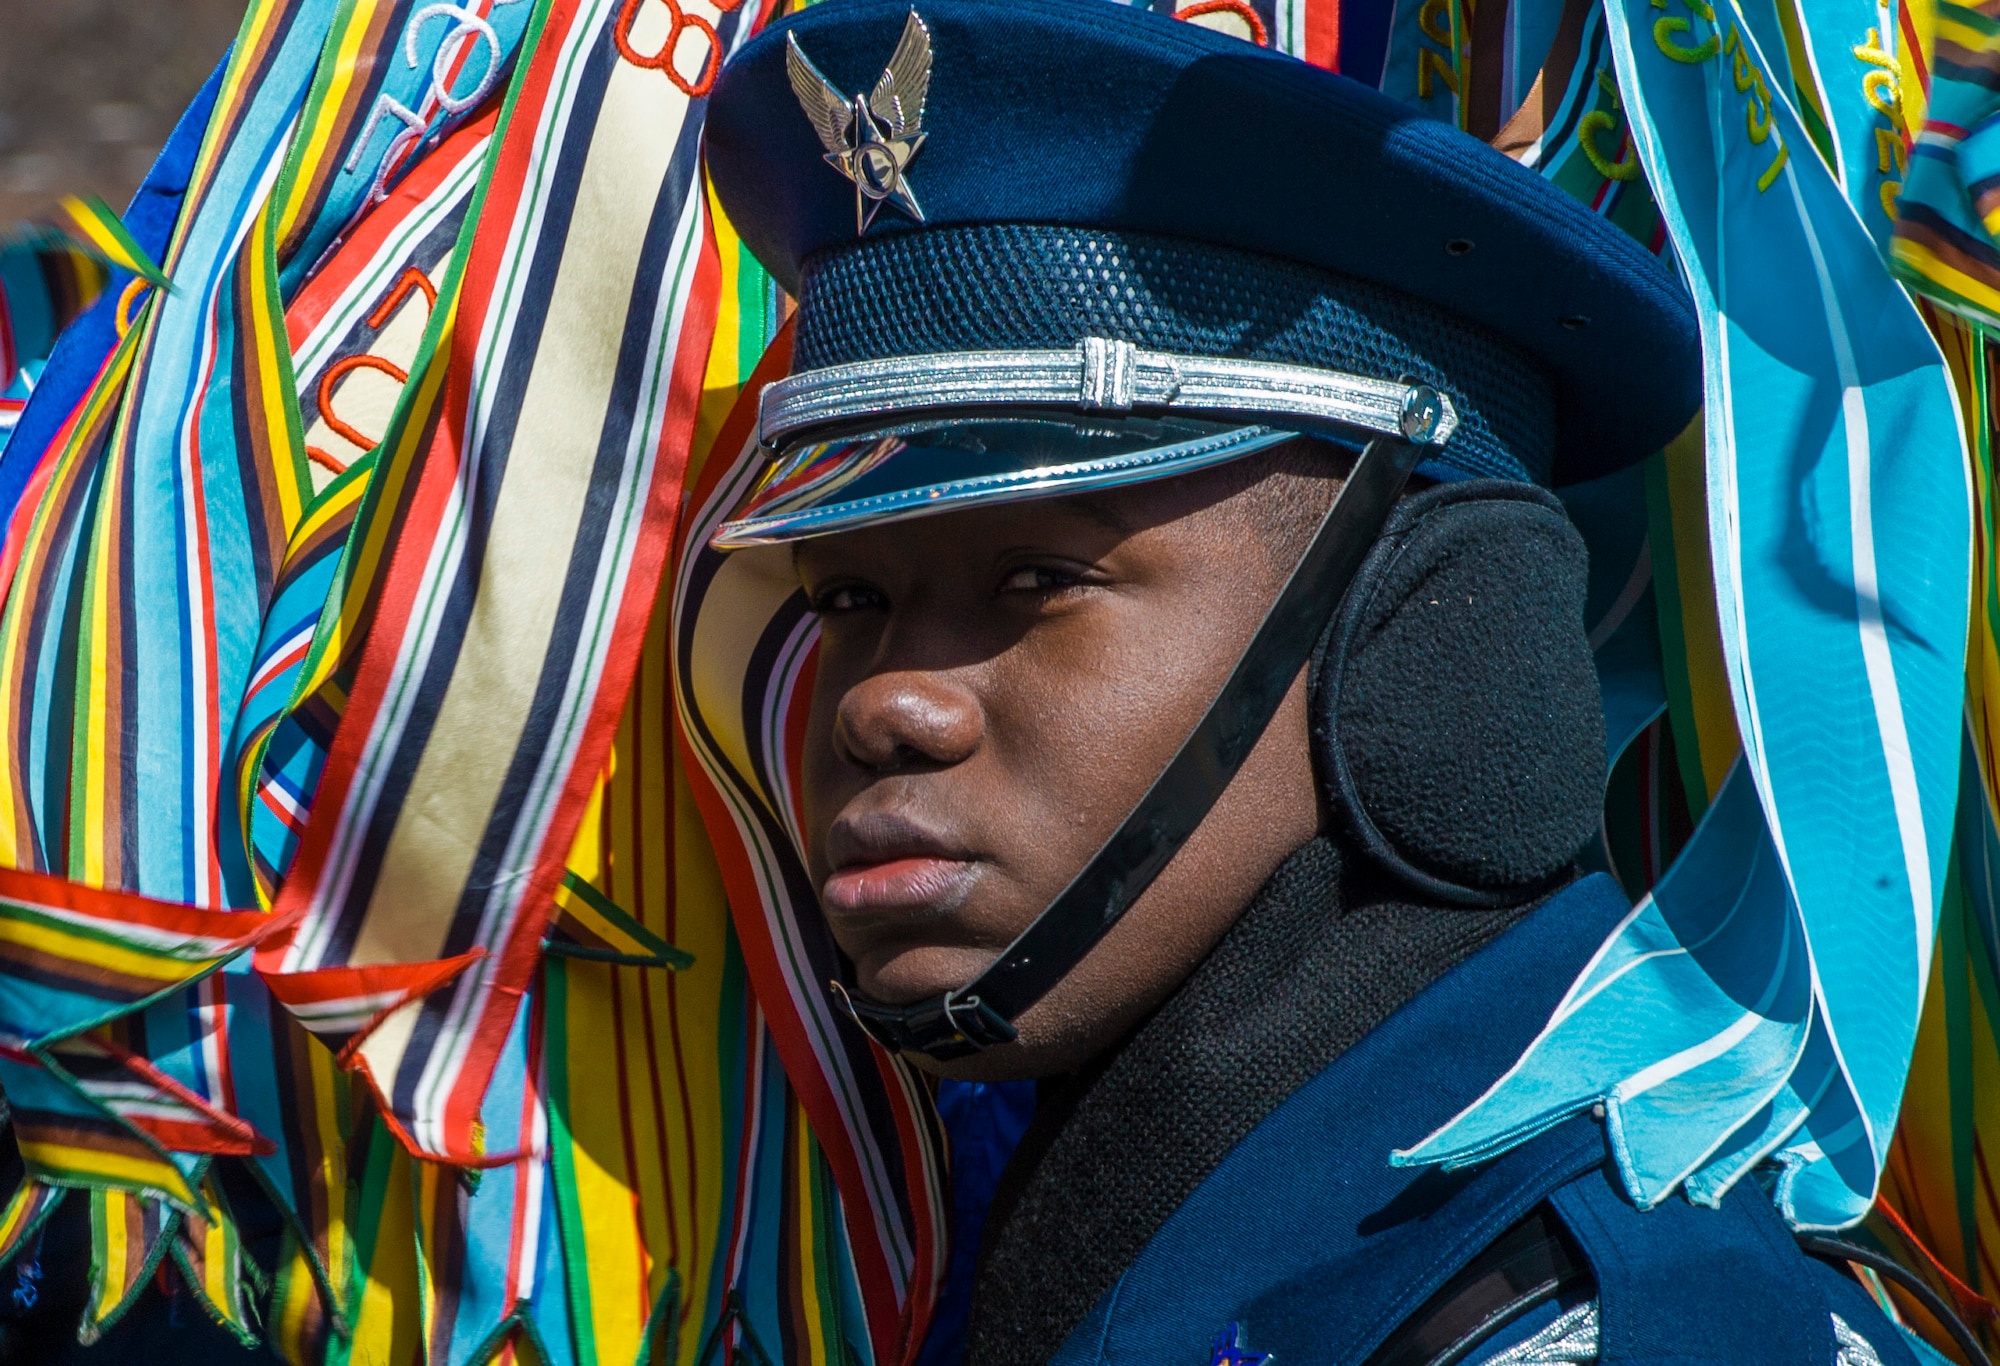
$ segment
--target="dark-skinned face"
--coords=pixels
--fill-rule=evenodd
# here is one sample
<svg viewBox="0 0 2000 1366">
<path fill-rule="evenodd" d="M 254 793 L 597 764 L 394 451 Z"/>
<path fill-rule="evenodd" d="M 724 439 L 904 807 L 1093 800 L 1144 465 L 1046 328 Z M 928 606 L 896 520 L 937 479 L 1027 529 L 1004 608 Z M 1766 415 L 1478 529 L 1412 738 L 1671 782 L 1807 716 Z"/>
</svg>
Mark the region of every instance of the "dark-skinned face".
<svg viewBox="0 0 2000 1366">
<path fill-rule="evenodd" d="M 796 566 L 824 625 L 803 769 L 810 866 L 830 928 L 869 997 L 902 1004 L 968 984 L 1059 894 L 1148 788 L 1208 706 L 1278 592 L 1336 487 L 1321 454 L 1301 447 L 1200 473 L 1106 492 L 963 511 L 801 542 Z M 1074 1069 L 1121 1038 L 1201 961 L 1284 857 L 1310 839 L 1319 825 L 1301 677 L 1249 759 L 1196 833 L 1111 932 L 1059 986 L 1018 1020 L 1019 1041 L 937 1069 L 967 1079 L 1036 1076 Z"/>
</svg>

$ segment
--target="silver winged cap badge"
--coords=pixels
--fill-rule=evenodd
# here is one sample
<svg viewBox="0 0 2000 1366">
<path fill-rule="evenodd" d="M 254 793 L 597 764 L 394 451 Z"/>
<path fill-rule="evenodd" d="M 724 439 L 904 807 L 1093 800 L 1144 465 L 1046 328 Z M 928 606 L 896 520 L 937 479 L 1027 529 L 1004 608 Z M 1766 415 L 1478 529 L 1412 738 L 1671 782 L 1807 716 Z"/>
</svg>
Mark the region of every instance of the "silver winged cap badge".
<svg viewBox="0 0 2000 1366">
<path fill-rule="evenodd" d="M 868 95 L 843 96 L 808 59 L 792 34 L 787 38 L 787 73 L 796 97 L 826 149 L 825 160 L 855 184 L 857 236 L 865 232 L 884 201 L 892 204 L 919 223 L 925 221 L 923 212 L 907 180 L 907 169 L 927 137 L 922 125 L 932 63 L 929 31 L 913 8 L 889 63 Z"/>
</svg>

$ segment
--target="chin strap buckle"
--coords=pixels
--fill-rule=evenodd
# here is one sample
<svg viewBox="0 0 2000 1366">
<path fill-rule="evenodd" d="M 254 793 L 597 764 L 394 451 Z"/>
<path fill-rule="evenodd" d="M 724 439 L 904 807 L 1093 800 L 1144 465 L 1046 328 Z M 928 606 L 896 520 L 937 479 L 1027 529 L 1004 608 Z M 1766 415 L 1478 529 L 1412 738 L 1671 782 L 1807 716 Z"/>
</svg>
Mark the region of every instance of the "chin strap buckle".
<svg viewBox="0 0 2000 1366">
<path fill-rule="evenodd" d="M 892 1052 L 921 1052 L 939 1061 L 951 1061 L 1015 1039 L 1018 1033 L 1005 1017 L 975 996 L 955 992 L 907 1006 L 890 1006 L 850 993 L 842 982 L 829 981 L 830 993 L 843 1012 L 881 1045 Z"/>
</svg>

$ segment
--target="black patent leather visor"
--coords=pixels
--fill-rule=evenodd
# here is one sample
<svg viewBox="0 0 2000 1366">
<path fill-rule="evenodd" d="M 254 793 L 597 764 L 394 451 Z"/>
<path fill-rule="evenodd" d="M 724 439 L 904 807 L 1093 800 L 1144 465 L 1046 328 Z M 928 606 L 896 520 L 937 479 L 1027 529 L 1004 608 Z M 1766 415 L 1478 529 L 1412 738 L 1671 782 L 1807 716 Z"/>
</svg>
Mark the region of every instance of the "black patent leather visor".
<svg viewBox="0 0 2000 1366">
<path fill-rule="evenodd" d="M 1090 417 L 1014 414 L 883 427 L 788 447 L 771 466 L 734 518 L 720 526 L 711 543 L 720 550 L 781 543 L 966 507 L 1081 492 L 1159 479 L 1216 465 L 1292 440 L 1292 431 L 1179 417 Z"/>
</svg>

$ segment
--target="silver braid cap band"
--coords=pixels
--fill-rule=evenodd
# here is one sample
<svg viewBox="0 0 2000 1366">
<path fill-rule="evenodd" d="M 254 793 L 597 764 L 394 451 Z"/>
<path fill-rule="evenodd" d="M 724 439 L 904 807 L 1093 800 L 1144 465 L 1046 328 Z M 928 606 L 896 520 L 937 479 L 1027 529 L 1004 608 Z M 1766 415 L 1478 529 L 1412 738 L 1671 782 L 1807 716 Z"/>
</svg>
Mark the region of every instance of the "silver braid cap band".
<svg viewBox="0 0 2000 1366">
<path fill-rule="evenodd" d="M 1072 350 L 1006 350 L 938 353 L 864 361 L 801 372 L 773 384 L 762 394 L 759 441 L 774 450 L 820 428 L 932 411 L 990 407 L 1053 407 L 1109 415 L 1152 412 L 1225 416 L 1283 427 L 1332 428 L 1395 436 L 1420 445 L 1443 445 L 1457 429 L 1459 419 L 1449 399 L 1426 383 L 1382 380 L 1312 367 L 1256 360 L 1174 354 L 1145 350 L 1123 341 L 1087 337 Z"/>
</svg>

